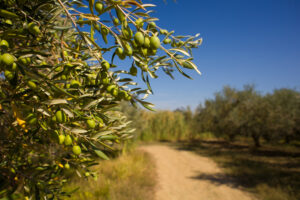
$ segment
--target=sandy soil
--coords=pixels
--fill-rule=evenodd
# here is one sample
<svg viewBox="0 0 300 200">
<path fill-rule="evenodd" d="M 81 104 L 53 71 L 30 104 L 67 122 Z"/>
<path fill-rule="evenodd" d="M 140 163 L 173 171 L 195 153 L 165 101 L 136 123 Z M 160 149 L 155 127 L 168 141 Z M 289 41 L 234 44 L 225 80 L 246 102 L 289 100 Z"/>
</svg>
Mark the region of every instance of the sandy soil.
<svg viewBox="0 0 300 200">
<path fill-rule="evenodd" d="M 141 147 L 141 148 L 152 155 L 156 163 L 158 179 L 158 186 L 156 192 L 156 199 L 159 200 L 247 200 L 254 199 L 251 195 L 234 186 L 233 181 L 228 178 L 223 174 L 221 169 L 211 159 L 197 155 L 189 151 L 178 150 L 166 145 L 149 145 Z"/>
</svg>

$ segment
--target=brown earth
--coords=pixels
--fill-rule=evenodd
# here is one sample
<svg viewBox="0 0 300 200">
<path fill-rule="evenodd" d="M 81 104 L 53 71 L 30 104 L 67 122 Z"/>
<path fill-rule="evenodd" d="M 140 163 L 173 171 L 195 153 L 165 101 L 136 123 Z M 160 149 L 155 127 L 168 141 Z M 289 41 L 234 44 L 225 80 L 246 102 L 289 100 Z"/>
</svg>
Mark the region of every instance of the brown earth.
<svg viewBox="0 0 300 200">
<path fill-rule="evenodd" d="M 254 199 L 251 195 L 246 192 L 241 190 L 241 188 L 234 187 L 233 180 L 227 177 L 217 165 L 215 162 L 208 158 L 197 155 L 189 151 L 178 150 L 166 145 L 157 144 L 155 145 L 147 145 L 140 148 L 152 155 L 156 163 L 157 174 L 158 178 L 158 185 L 156 189 L 156 200 L 247 200 Z"/>
</svg>

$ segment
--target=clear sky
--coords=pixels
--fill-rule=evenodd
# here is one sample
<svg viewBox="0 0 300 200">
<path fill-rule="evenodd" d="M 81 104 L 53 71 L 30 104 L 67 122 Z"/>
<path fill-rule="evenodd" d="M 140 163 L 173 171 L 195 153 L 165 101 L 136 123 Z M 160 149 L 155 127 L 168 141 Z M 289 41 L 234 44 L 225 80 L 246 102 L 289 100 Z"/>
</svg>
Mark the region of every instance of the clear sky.
<svg viewBox="0 0 300 200">
<path fill-rule="evenodd" d="M 229 85 L 240 89 L 245 84 L 255 84 L 258 90 L 264 93 L 270 92 L 274 89 L 284 87 L 300 89 L 300 0 L 176 0 L 178 1 L 167 0 L 165 4 L 162 0 L 142 1 L 145 3 L 153 3 L 158 6 L 154 9 L 158 12 L 152 14 L 160 19 L 158 25 L 169 30 L 175 30 L 175 34 L 193 34 L 200 33 L 203 38 L 203 45 L 194 51 L 195 62 L 198 66 L 203 75 L 199 76 L 196 72 L 187 71 L 195 80 L 189 80 L 177 74 L 175 81 L 161 73 L 161 78 L 152 80 L 152 87 L 155 94 L 147 99 L 154 103 L 158 109 L 175 109 L 179 107 L 190 105 L 193 109 L 207 98 L 212 98 L 215 92 L 221 90 L 224 85 Z"/>
</svg>

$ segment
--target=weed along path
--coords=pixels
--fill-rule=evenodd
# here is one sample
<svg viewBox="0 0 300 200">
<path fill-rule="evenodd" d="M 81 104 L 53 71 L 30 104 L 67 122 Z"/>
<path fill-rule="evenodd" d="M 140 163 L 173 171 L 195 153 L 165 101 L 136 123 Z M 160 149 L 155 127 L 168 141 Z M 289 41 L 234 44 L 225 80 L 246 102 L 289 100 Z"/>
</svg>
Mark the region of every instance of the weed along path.
<svg viewBox="0 0 300 200">
<path fill-rule="evenodd" d="M 189 151 L 179 150 L 166 145 L 155 144 L 157 145 L 150 145 L 142 146 L 141 149 L 152 155 L 156 163 L 156 166 L 158 178 L 158 184 L 156 192 L 156 200 L 248 200 L 253 199 L 249 194 L 233 186 L 232 180 L 227 180 L 221 169 L 209 158 L 199 156 Z"/>
</svg>

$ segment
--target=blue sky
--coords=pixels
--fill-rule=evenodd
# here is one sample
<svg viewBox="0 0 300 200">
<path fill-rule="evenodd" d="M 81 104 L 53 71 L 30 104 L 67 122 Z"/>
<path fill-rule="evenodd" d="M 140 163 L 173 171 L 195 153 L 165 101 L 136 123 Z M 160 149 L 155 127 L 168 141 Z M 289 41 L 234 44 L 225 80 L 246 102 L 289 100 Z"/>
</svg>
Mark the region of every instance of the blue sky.
<svg viewBox="0 0 300 200">
<path fill-rule="evenodd" d="M 176 2 L 169 0 L 165 3 L 161 0 L 154 1 L 143 1 L 156 4 L 154 16 L 159 18 L 158 25 L 169 30 L 175 30 L 175 34 L 193 34 L 200 33 L 203 38 L 203 45 L 194 51 L 195 62 L 198 66 L 203 75 L 199 76 L 196 72 L 188 72 L 195 80 L 189 80 L 177 74 L 174 81 L 161 73 L 161 78 L 152 80 L 152 87 L 155 94 L 147 99 L 154 103 L 158 109 L 175 109 L 179 107 L 190 105 L 193 109 L 207 98 L 212 98 L 215 92 L 221 90 L 224 85 L 229 85 L 233 87 L 240 88 L 245 84 L 255 84 L 257 89 L 263 93 L 271 92 L 273 89 L 285 87 L 300 89 L 300 1 L 296 0 L 177 0 Z"/>
</svg>

